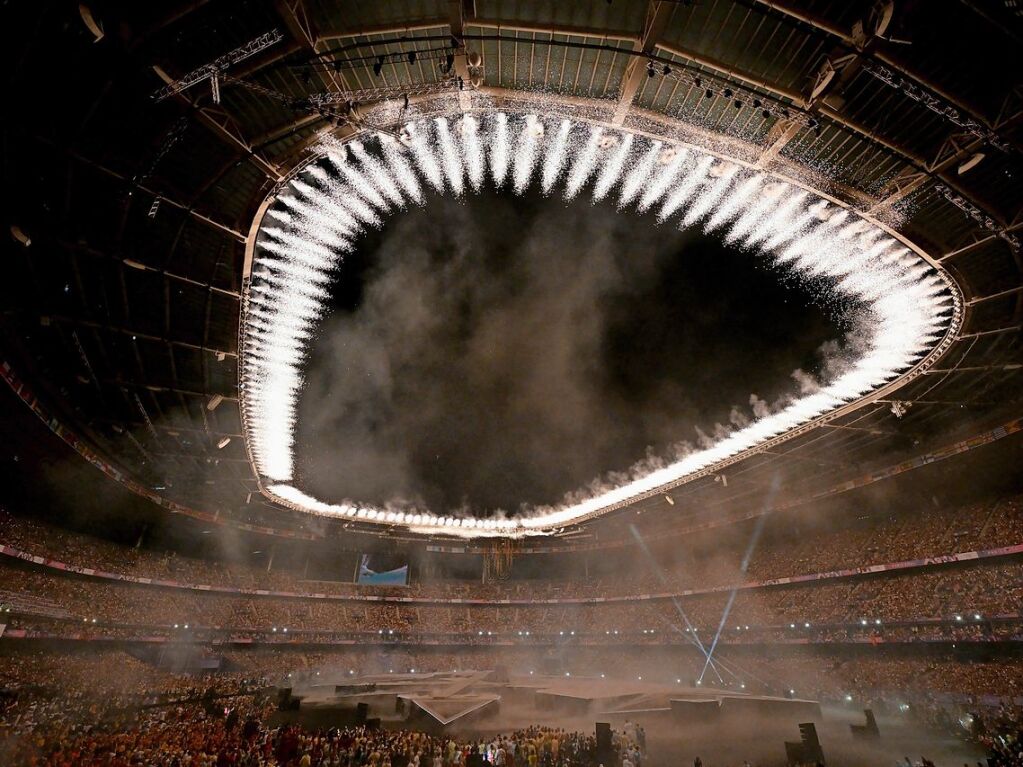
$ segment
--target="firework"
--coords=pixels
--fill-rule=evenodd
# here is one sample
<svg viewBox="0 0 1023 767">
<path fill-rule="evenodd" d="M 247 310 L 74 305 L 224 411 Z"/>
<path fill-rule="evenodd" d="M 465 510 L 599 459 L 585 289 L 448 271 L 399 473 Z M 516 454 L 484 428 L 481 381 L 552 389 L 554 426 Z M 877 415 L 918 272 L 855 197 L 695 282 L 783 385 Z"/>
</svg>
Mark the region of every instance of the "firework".
<svg viewBox="0 0 1023 767">
<path fill-rule="evenodd" d="M 260 229 L 243 319 L 242 394 L 247 444 L 265 489 L 282 502 L 309 512 L 466 536 L 540 534 L 600 514 L 627 501 L 681 481 L 860 398 L 899 377 L 923 357 L 945 333 L 953 316 L 954 299 L 942 275 L 914 252 L 870 222 L 818 196 L 770 175 L 693 149 L 611 128 L 534 115 L 494 113 L 420 120 L 404 126 L 400 141 L 384 134 L 326 148 L 326 158 L 305 168 L 273 202 Z M 478 192 L 488 174 L 494 185 L 519 195 L 536 182 L 544 193 L 570 199 L 587 192 L 594 201 L 616 194 L 622 215 L 654 208 L 660 225 L 717 231 L 726 239 L 810 279 L 826 279 L 837 295 L 863 303 L 872 322 L 865 353 L 834 381 L 737 430 L 710 447 L 571 504 L 501 519 L 445 516 L 424 510 L 381 509 L 355 502 L 330 503 L 311 497 L 296 486 L 294 451 L 297 409 L 308 350 L 326 306 L 328 284 L 361 230 L 382 225 L 389 214 L 423 201 L 422 185 L 456 196 Z"/>
</svg>

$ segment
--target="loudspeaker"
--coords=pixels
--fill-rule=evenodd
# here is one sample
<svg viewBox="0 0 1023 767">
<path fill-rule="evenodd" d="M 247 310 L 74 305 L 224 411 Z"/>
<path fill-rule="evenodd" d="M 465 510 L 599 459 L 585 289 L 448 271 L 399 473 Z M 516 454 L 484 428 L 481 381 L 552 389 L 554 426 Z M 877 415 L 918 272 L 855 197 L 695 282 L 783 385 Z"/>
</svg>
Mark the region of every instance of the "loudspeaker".
<svg viewBox="0 0 1023 767">
<path fill-rule="evenodd" d="M 277 706 L 279 711 L 284 711 L 289 710 L 292 700 L 291 696 L 292 688 L 279 688 L 277 694 Z"/>
<path fill-rule="evenodd" d="M 817 735 L 814 723 L 799 723 L 801 739 L 800 743 L 785 742 L 786 753 L 790 765 L 803 764 L 809 763 L 823 765 L 825 764 L 822 748 Z"/>
<path fill-rule="evenodd" d="M 864 712 L 866 719 L 866 725 L 859 725 L 851 724 L 850 728 L 852 735 L 855 739 L 878 739 L 880 736 L 879 729 L 872 709 L 865 709 Z"/>
<path fill-rule="evenodd" d="M 609 764 L 613 761 L 614 757 L 611 728 L 609 723 L 596 722 L 595 726 L 596 746 L 596 758 L 598 762 L 602 764 Z"/>
<path fill-rule="evenodd" d="M 369 708 L 368 703 L 361 702 L 357 704 L 355 720 L 356 724 L 366 724 Z"/>
</svg>

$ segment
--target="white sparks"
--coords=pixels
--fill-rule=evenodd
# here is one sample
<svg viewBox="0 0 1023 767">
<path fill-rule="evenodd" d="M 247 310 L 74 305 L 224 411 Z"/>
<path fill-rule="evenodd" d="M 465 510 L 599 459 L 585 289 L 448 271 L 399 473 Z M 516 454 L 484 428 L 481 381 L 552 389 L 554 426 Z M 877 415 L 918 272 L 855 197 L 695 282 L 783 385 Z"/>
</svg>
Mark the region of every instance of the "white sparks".
<svg viewBox="0 0 1023 767">
<path fill-rule="evenodd" d="M 457 145 L 451 132 L 446 118 L 441 117 L 436 120 L 438 131 L 438 141 L 441 151 L 442 163 L 449 185 L 456 196 L 461 195 L 464 187 L 463 180 L 463 164 L 460 149 Z"/>
<path fill-rule="evenodd" d="M 658 214 L 658 221 L 662 222 L 674 215 L 682 205 L 690 200 L 697 186 L 705 182 L 707 172 L 714 159 L 705 157 L 698 161 L 692 171 L 685 175 L 683 179 L 672 191 L 666 200 Z"/>
<path fill-rule="evenodd" d="M 483 149 L 480 142 L 478 122 L 470 115 L 465 115 L 459 124 L 459 128 L 461 132 L 464 151 L 465 166 L 470 183 L 474 190 L 478 191 L 482 186 L 485 168 Z"/>
<path fill-rule="evenodd" d="M 595 186 L 593 195 L 594 201 L 603 199 L 620 178 L 625 162 L 631 150 L 633 142 L 633 134 L 627 134 L 615 153 L 606 162 Z"/>
<path fill-rule="evenodd" d="M 945 333 L 958 306 L 943 275 L 885 232 L 851 212 L 765 172 L 737 165 L 702 151 L 620 130 L 534 115 L 512 117 L 500 112 L 482 116 L 440 117 L 405 125 L 401 142 L 385 134 L 327 147 L 326 158 L 300 172 L 270 206 L 260 228 L 242 318 L 241 392 L 247 445 L 267 491 L 281 502 L 303 511 L 379 523 L 404 524 L 414 531 L 471 536 L 540 534 L 591 517 L 732 458 L 897 379 L 921 359 Z M 330 283 L 344 255 L 365 228 L 381 226 L 385 216 L 410 204 L 422 204 L 424 182 L 440 193 L 461 194 L 482 189 L 488 169 L 494 185 L 501 188 L 511 173 L 511 192 L 523 193 L 537 173 L 544 194 L 560 189 L 567 200 L 579 195 L 593 179 L 591 198 L 600 201 L 620 185 L 618 206 L 646 211 L 658 203 L 657 221 L 682 228 L 702 224 L 804 276 L 827 280 L 837 293 L 864 304 L 873 325 L 864 353 L 837 379 L 684 458 L 575 503 L 505 520 L 438 516 L 428 512 L 379 509 L 352 502 L 326 503 L 295 487 L 295 442 L 297 411 L 309 349 L 327 305 Z"/>
<path fill-rule="evenodd" d="M 542 189 L 545 194 L 549 194 L 555 182 L 560 176 L 565 160 L 569 137 L 572 125 L 568 119 L 562 121 L 553 143 L 546 155 L 542 172 Z"/>
<path fill-rule="evenodd" d="M 659 141 L 654 141 L 643 158 L 627 176 L 623 185 L 619 202 L 619 207 L 623 207 L 630 203 L 643 186 L 648 183 L 652 171 L 660 155 L 663 144 Z"/>
<path fill-rule="evenodd" d="M 643 190 L 638 207 L 642 211 L 646 210 L 665 194 L 676 180 L 686 161 L 689 153 L 687 149 L 683 148 L 665 147 L 658 156 L 658 164 L 661 168 L 659 172 L 651 175 L 643 185 Z"/>
<path fill-rule="evenodd" d="M 503 113 L 498 113 L 495 117 L 496 124 L 489 138 L 490 150 L 489 163 L 493 180 L 496 186 L 500 187 L 504 182 L 508 170 L 509 160 L 509 150 L 508 117 Z"/>
<path fill-rule="evenodd" d="M 536 159 L 537 148 L 544 132 L 543 125 L 537 119 L 535 115 L 528 115 L 515 152 L 513 182 L 514 180 L 514 190 L 517 194 L 521 194 L 529 184 Z"/>
<path fill-rule="evenodd" d="M 584 146 L 577 152 L 568 177 L 564 195 L 565 199 L 571 199 L 575 197 L 592 174 L 600 147 L 600 141 L 603 129 L 596 127 L 591 130 L 589 139 Z"/>
</svg>

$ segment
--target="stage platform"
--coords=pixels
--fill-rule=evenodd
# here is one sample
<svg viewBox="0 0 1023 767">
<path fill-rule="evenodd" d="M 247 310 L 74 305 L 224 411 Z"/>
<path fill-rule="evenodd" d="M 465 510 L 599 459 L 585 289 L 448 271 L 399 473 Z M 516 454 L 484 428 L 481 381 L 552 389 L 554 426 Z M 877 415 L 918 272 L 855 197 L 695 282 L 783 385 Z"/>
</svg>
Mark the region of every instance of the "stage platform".
<svg viewBox="0 0 1023 767">
<path fill-rule="evenodd" d="M 391 674 L 333 679 L 329 673 L 317 677 L 315 683 L 297 683 L 291 694 L 301 702 L 296 718 L 347 725 L 357 720 L 359 704 L 365 704 L 365 716 L 380 720 L 381 726 L 410 727 L 438 733 L 505 727 L 519 718 L 525 723 L 541 720 L 551 723 L 605 720 L 617 728 L 627 720 L 673 723 L 677 725 L 714 725 L 758 718 L 793 724 L 820 719 L 820 705 L 815 701 L 751 695 L 706 687 L 692 687 L 600 678 L 532 675 L 518 676 L 490 671 L 466 671 L 455 673 Z"/>
</svg>

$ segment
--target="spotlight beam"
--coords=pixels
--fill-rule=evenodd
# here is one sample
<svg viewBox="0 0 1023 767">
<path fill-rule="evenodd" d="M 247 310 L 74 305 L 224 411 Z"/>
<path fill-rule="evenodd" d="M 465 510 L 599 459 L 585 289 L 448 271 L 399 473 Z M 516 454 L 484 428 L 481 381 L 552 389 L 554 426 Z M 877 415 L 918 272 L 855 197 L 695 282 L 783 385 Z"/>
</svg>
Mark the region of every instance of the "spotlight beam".
<svg viewBox="0 0 1023 767">
<path fill-rule="evenodd" d="M 707 663 L 713 666 L 710 655 L 699 638 L 696 627 L 692 624 L 677 598 L 673 596 L 670 600 L 687 628 L 687 632 L 682 632 L 680 628 L 671 624 L 668 624 L 681 635 L 685 635 L 689 641 L 695 645 L 705 657 Z M 663 586 L 668 587 L 668 582 L 663 571 L 656 563 L 645 541 L 635 526 L 631 524 L 629 526 L 630 532 L 640 547 L 647 563 L 651 570 Z M 707 667 L 705 663 L 704 672 Z"/>
<path fill-rule="evenodd" d="M 700 676 L 701 680 L 705 673 L 720 639 L 721 633 L 731 611 L 738 589 L 733 588 L 730 592 L 709 652 L 707 656 L 707 661 Z M 758 516 L 755 526 L 740 566 L 740 574 L 745 575 L 759 539 L 767 514 L 765 513 Z M 770 509 L 780 483 L 779 476 L 775 473 L 770 490 L 765 498 L 764 509 Z"/>
</svg>

